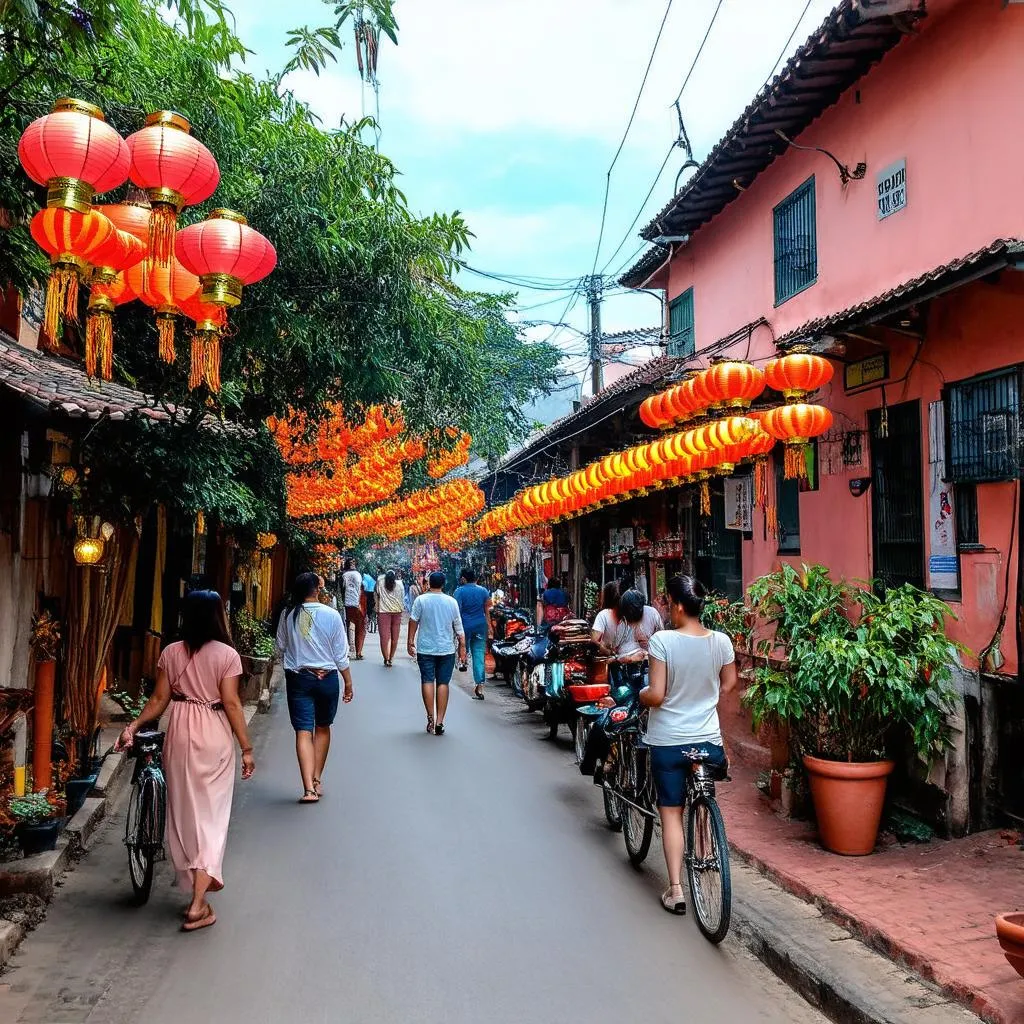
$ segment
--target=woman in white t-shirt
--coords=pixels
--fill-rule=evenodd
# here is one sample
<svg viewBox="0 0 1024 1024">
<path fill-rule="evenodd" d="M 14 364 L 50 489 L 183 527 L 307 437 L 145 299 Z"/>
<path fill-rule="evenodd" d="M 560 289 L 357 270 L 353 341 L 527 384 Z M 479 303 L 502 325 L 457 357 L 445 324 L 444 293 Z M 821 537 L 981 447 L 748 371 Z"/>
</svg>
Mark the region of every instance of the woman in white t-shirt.
<svg viewBox="0 0 1024 1024">
<path fill-rule="evenodd" d="M 668 581 L 670 627 L 650 638 L 650 683 L 640 694 L 640 701 L 651 710 L 644 740 L 651 752 L 651 768 L 657 792 L 665 858 L 671 886 L 661 896 L 663 908 L 677 914 L 685 913 L 685 900 L 681 882 L 684 847 L 682 809 L 685 802 L 686 780 L 693 755 L 703 754 L 713 763 L 726 763 L 717 709 L 720 692 L 731 692 L 738 682 L 732 641 L 723 633 L 705 629 L 700 620 L 706 590 L 692 577 L 678 576 Z"/>
<path fill-rule="evenodd" d="M 619 597 L 617 607 L 605 607 L 598 614 L 592 627 L 592 637 L 599 645 L 603 653 L 613 655 L 612 671 L 616 681 L 631 677 L 641 682 L 652 635 L 665 627 L 660 613 L 654 608 L 646 604 L 641 593 L 636 590 L 627 590 Z"/>
</svg>

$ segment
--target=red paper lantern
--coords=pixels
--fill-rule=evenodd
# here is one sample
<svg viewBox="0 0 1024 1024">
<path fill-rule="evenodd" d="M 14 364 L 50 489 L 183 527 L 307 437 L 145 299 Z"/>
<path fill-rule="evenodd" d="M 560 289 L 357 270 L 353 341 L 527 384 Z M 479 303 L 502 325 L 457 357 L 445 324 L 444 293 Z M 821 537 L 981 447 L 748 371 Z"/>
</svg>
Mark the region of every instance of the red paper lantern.
<svg viewBox="0 0 1024 1024">
<path fill-rule="evenodd" d="M 819 436 L 827 431 L 832 424 L 833 418 L 831 411 L 822 406 L 799 403 L 779 407 L 770 411 L 763 419 L 764 430 L 786 445 L 785 462 L 785 475 L 787 479 L 806 476 L 805 449 L 811 438 Z"/>
<path fill-rule="evenodd" d="M 183 265 L 201 279 L 203 301 L 229 306 L 237 305 L 241 300 L 243 286 L 260 280 L 273 270 L 277 260 L 275 248 L 265 237 L 248 225 L 244 216 L 231 210 L 217 209 L 205 221 L 183 228 L 176 239 L 176 252 Z"/>
<path fill-rule="evenodd" d="M 765 376 L 768 386 L 782 393 L 788 401 L 799 401 L 832 380 L 834 371 L 831 363 L 822 356 L 806 353 L 791 353 L 782 357 L 770 360 L 765 368 Z"/>
<path fill-rule="evenodd" d="M 152 208 L 150 228 L 150 257 L 156 262 L 169 266 L 174 250 L 174 236 L 177 216 L 183 208 L 203 202 L 213 194 L 219 182 L 219 169 L 213 156 L 205 146 L 191 135 L 191 126 L 186 118 L 172 111 L 157 111 L 146 118 L 145 126 L 126 139 L 131 156 L 129 176 L 134 183 L 146 191 Z"/>
<path fill-rule="evenodd" d="M 712 365 L 706 373 L 705 382 L 706 390 L 715 396 L 718 402 L 728 408 L 745 409 L 763 392 L 765 384 L 765 373 L 747 362 L 733 361 L 726 361 Z"/>
<path fill-rule="evenodd" d="M 642 422 L 647 426 L 656 429 L 660 426 L 660 419 L 656 414 L 654 410 L 654 403 L 656 398 L 661 399 L 661 394 L 649 397 L 642 402 L 639 411 L 639 415 Z"/>
<path fill-rule="evenodd" d="M 92 280 L 93 284 L 110 284 L 121 273 L 140 262 L 145 254 L 145 246 L 136 236 L 128 232 L 116 228 L 105 242 L 90 253 L 89 262 L 93 265 Z"/>
<path fill-rule="evenodd" d="M 117 306 L 132 301 L 137 297 L 128 284 L 123 274 L 119 274 L 110 283 L 94 283 L 90 292 L 85 337 L 85 366 L 88 376 L 95 376 L 98 366 L 101 379 L 110 380 L 112 375 L 113 328 L 111 315 Z"/>
<path fill-rule="evenodd" d="M 107 124 L 100 108 L 81 100 L 64 98 L 57 101 L 51 113 L 33 121 L 21 136 L 18 147 L 19 159 L 27 175 L 34 181 L 47 187 L 47 207 L 61 208 L 84 214 L 91 209 L 94 193 L 104 193 L 121 185 L 127 177 L 130 157 L 126 143 L 113 127 Z"/>
<path fill-rule="evenodd" d="M 44 333 L 51 343 L 56 338 L 61 313 L 70 320 L 77 320 L 78 289 L 80 274 L 87 270 L 90 256 L 107 241 L 116 229 L 106 217 L 92 209 L 83 214 L 60 207 L 50 207 L 36 213 L 31 222 L 30 231 L 37 244 L 50 255 L 52 268 L 47 291 L 44 316 Z"/>
<path fill-rule="evenodd" d="M 143 303 L 155 310 L 158 330 L 160 358 L 166 362 L 174 362 L 176 357 L 175 344 L 175 317 L 181 313 L 183 304 L 198 296 L 200 285 L 197 277 L 189 272 L 176 260 L 165 266 L 146 259 L 127 271 L 127 282 Z"/>
<path fill-rule="evenodd" d="M 129 233 L 137 238 L 148 248 L 149 244 L 150 208 L 148 203 L 125 202 L 121 203 L 101 205 L 95 208 L 113 222 L 118 229 Z"/>
</svg>

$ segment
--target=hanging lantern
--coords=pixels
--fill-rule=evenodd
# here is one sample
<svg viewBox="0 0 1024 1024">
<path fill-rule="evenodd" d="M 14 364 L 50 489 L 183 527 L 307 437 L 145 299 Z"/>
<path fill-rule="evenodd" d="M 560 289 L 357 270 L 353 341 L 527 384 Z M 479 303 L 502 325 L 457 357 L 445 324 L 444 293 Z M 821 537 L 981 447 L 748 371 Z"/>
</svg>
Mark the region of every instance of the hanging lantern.
<svg viewBox="0 0 1024 1024">
<path fill-rule="evenodd" d="M 213 211 L 205 221 L 185 227 L 178 235 L 175 245 L 177 256 L 188 270 L 200 277 L 203 301 L 233 307 L 241 302 L 243 286 L 257 282 L 269 274 L 276 264 L 277 258 L 273 245 L 262 235 L 248 225 L 245 217 L 231 210 L 219 209 Z"/>
<path fill-rule="evenodd" d="M 724 474 L 732 473 L 735 469 L 735 463 L 741 456 L 739 450 L 743 443 L 751 437 L 759 428 L 756 421 L 740 416 L 734 416 L 712 422 L 706 429 L 711 449 L 718 454 L 717 466 L 720 472 Z"/>
<path fill-rule="evenodd" d="M 738 409 L 745 409 L 763 392 L 765 385 L 765 373 L 747 362 L 735 361 L 725 361 L 712 365 L 706 373 L 706 389 L 717 397 L 718 401 L 727 408 Z"/>
<path fill-rule="evenodd" d="M 47 187 L 47 208 L 60 208 L 85 214 L 91 209 L 94 194 L 107 192 L 121 185 L 127 177 L 130 157 L 126 143 L 114 128 L 107 124 L 100 108 L 81 100 L 63 98 L 57 100 L 51 113 L 33 121 L 21 136 L 18 146 L 19 159 L 27 175 L 34 181 Z"/>
<path fill-rule="evenodd" d="M 824 357 L 804 352 L 793 352 L 782 357 L 770 360 L 765 368 L 765 377 L 767 384 L 775 390 L 781 392 L 789 402 L 800 401 L 830 381 L 834 374 L 832 364 Z"/>
<path fill-rule="evenodd" d="M 145 254 L 145 246 L 134 234 L 116 228 L 103 244 L 95 248 L 90 254 L 89 261 L 93 267 L 91 278 L 93 284 L 108 284 L 113 282 L 119 274 L 140 262 Z"/>
<path fill-rule="evenodd" d="M 175 342 L 175 317 L 181 313 L 181 304 L 186 303 L 199 292 L 199 281 L 175 260 L 166 266 L 155 263 L 147 258 L 126 273 L 128 284 L 143 303 L 155 310 L 158 331 L 159 357 L 166 362 L 174 362 L 176 357 Z"/>
<path fill-rule="evenodd" d="M 113 329 L 111 315 L 117 306 L 132 301 L 137 297 L 121 273 L 110 284 L 94 284 L 90 292 L 85 337 L 85 369 L 90 377 L 95 376 L 98 364 L 100 377 L 108 381 L 112 376 Z"/>
<path fill-rule="evenodd" d="M 77 320 L 78 287 L 81 273 L 87 269 L 89 258 L 115 231 L 114 225 L 103 215 L 91 210 L 84 214 L 58 207 L 38 211 L 31 221 L 30 230 L 33 238 L 42 249 L 50 254 L 52 267 L 46 298 L 43 329 L 51 343 L 56 337 L 61 313 L 68 319 Z"/>
<path fill-rule="evenodd" d="M 691 376 L 669 391 L 666 404 L 670 410 L 673 419 L 677 422 L 685 422 L 694 416 L 698 407 L 698 402 L 694 386 L 695 377 Z"/>
<path fill-rule="evenodd" d="M 823 406 L 800 403 L 778 407 L 770 411 L 763 419 L 764 430 L 786 445 L 785 458 L 785 477 L 789 479 L 806 477 L 806 448 L 811 439 L 825 433 L 833 423 L 832 412 Z"/>
<path fill-rule="evenodd" d="M 194 389 L 204 382 L 212 392 L 220 391 L 221 340 L 226 322 L 225 308 L 200 300 L 198 291 L 178 301 L 179 309 L 186 316 L 192 319 L 195 325 L 191 342 L 189 388 Z"/>
<path fill-rule="evenodd" d="M 102 559 L 104 554 L 105 544 L 101 537 L 95 538 L 81 538 L 75 541 L 73 548 L 73 556 L 77 565 L 89 567 L 97 565 Z"/>
<path fill-rule="evenodd" d="M 114 223 L 115 227 L 132 235 L 142 242 L 148 254 L 149 238 L 150 208 L 147 202 L 126 201 L 122 203 L 100 205 L 95 208 Z"/>
<path fill-rule="evenodd" d="M 663 407 L 663 401 L 666 393 L 659 393 L 644 400 L 639 409 L 639 415 L 642 422 L 653 429 L 658 429 L 665 423 L 665 415 Z"/>
<path fill-rule="evenodd" d="M 219 169 L 213 156 L 205 146 L 191 135 L 191 126 L 186 118 L 172 111 L 157 111 L 146 117 L 145 126 L 126 140 L 131 156 L 129 176 L 134 183 L 146 191 L 152 208 L 150 223 L 150 258 L 161 265 L 169 265 L 174 251 L 174 238 L 177 216 L 183 208 L 203 202 L 213 194 L 219 182 Z"/>
</svg>

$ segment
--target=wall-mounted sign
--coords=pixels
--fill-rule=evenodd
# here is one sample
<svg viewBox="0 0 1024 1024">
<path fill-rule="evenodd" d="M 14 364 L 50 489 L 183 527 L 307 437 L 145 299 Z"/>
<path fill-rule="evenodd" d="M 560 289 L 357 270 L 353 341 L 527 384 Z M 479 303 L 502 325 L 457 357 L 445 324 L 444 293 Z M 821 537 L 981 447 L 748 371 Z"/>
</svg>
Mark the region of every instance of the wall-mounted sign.
<svg viewBox="0 0 1024 1024">
<path fill-rule="evenodd" d="M 747 476 L 727 478 L 724 483 L 725 515 L 725 527 L 728 529 L 748 532 L 752 531 L 753 499 L 753 487 L 752 476 Z"/>
<path fill-rule="evenodd" d="M 885 219 L 905 208 L 907 204 L 907 187 L 906 160 L 902 159 L 881 170 L 876 177 L 876 188 L 877 216 L 879 220 Z"/>
<path fill-rule="evenodd" d="M 844 383 L 846 390 L 855 389 L 865 385 L 885 380 L 889 375 L 888 354 L 882 353 L 857 362 L 846 365 L 844 369 Z"/>
</svg>

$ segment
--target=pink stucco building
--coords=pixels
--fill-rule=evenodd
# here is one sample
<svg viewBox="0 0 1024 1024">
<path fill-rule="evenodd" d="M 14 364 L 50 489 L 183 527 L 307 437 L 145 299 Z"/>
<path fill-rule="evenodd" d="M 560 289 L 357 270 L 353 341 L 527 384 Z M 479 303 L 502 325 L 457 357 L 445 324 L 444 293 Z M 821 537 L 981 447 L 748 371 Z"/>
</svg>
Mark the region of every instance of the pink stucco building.
<svg viewBox="0 0 1024 1024">
<path fill-rule="evenodd" d="M 778 482 L 782 537 L 769 536 L 760 522 L 732 548 L 735 565 L 723 574 L 737 589 L 784 560 L 825 563 L 839 576 L 913 582 L 943 595 L 958 616 L 953 635 L 970 649 L 961 681 L 966 702 L 957 751 L 944 767 L 951 777 L 933 779 L 952 796 L 948 811 L 954 830 L 999 815 L 1024 816 L 1024 708 L 1020 630 L 1024 510 L 1019 480 L 1024 448 L 1021 417 L 1024 352 L 1024 39 L 1024 4 L 985 0 L 843 0 L 779 76 L 761 92 L 689 181 L 644 231 L 653 246 L 622 280 L 629 286 L 666 290 L 670 354 L 688 356 L 693 367 L 727 355 L 761 362 L 797 342 L 834 359 L 835 378 L 817 397 L 836 414 L 833 429 L 817 444 L 815 488 Z M 1001 666 L 978 664 L 1004 619 Z"/>
</svg>

